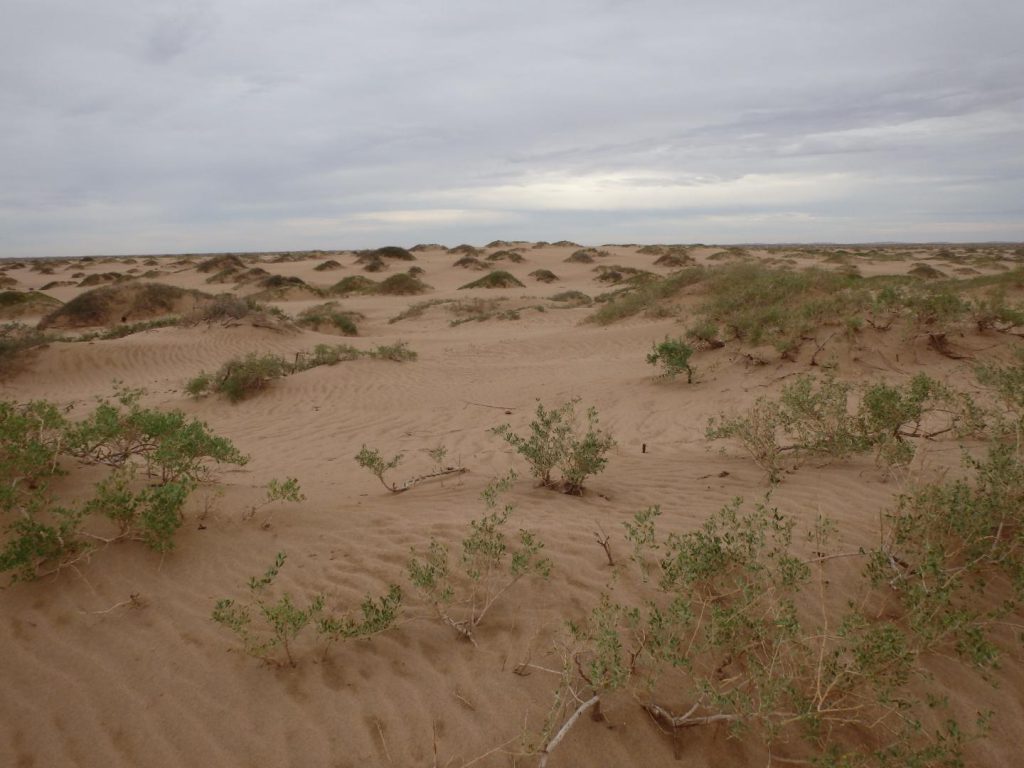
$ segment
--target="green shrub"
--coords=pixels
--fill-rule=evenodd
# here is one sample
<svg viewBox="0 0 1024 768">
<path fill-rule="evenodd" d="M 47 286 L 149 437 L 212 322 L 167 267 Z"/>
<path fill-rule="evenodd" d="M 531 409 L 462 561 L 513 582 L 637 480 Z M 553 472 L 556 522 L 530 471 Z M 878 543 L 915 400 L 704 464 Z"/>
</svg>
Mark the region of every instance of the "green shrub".
<svg viewBox="0 0 1024 768">
<path fill-rule="evenodd" d="M 284 662 L 296 667 L 295 643 L 306 628 L 313 626 L 320 638 L 328 642 L 374 635 L 391 628 L 397 619 L 401 603 L 401 591 L 397 585 L 391 585 L 387 593 L 378 600 L 368 596 L 361 605 L 362 619 L 357 621 L 349 616 L 336 617 L 324 614 L 326 599 L 323 594 L 314 595 L 302 608 L 287 591 L 273 603 L 265 594 L 273 584 L 286 560 L 285 552 L 277 553 L 274 564 L 260 577 L 254 577 L 249 580 L 249 601 L 241 604 L 227 597 L 216 602 L 212 616 L 213 620 L 231 631 L 240 640 L 244 653 L 279 665 L 283 663 L 277 655 L 279 649 L 284 652 Z"/>
<path fill-rule="evenodd" d="M 1001 365 L 993 363 L 986 363 L 975 366 L 975 374 L 981 384 L 992 390 L 1002 407 L 996 419 L 996 426 L 999 431 L 1014 438 L 1015 442 L 1020 445 L 1024 431 L 1024 349 L 1017 348 L 1016 359 L 1012 364 Z"/>
<path fill-rule="evenodd" d="M 684 372 L 687 376 L 687 382 L 692 384 L 694 371 L 689 362 L 694 350 L 679 339 L 671 339 L 667 337 L 662 343 L 652 343 L 652 349 L 645 358 L 649 365 L 661 365 L 664 377 L 671 379 Z"/>
<path fill-rule="evenodd" d="M 274 661 L 274 655 L 279 647 L 284 651 L 287 663 L 292 667 L 297 666 L 292 651 L 293 644 L 304 629 L 312 624 L 324 609 L 325 597 L 321 594 L 316 595 L 303 607 L 297 606 L 287 591 L 275 602 L 270 602 L 264 595 L 264 590 L 271 586 L 285 563 L 286 555 L 282 552 L 277 555 L 273 565 L 260 577 L 254 577 L 249 580 L 250 600 L 249 604 L 240 604 L 232 599 L 221 599 L 216 603 L 212 616 L 213 620 L 232 631 L 238 638 L 247 654 L 269 661 Z M 260 622 L 254 627 L 254 619 Z"/>
<path fill-rule="evenodd" d="M 1008 614 L 1016 610 L 1024 593 L 1024 465 L 1014 447 L 994 444 L 982 460 L 966 458 L 974 476 L 947 482 L 923 485 L 901 496 L 895 509 L 884 518 L 883 543 L 871 553 L 869 573 L 874 583 L 898 595 L 916 642 L 924 649 L 952 650 L 979 668 L 996 667 L 1001 651 L 997 638 Z M 994 593 L 1002 596 L 997 601 L 985 597 Z"/>
<path fill-rule="evenodd" d="M 395 483 L 388 483 L 384 476 L 386 472 L 397 467 L 401 461 L 402 454 L 396 455 L 385 462 L 378 449 L 372 449 L 363 444 L 360 451 L 354 458 L 358 465 L 369 470 L 389 491 L 396 493 L 406 489 L 398 487 Z"/>
<path fill-rule="evenodd" d="M 143 542 L 156 551 L 165 552 L 173 549 L 173 537 L 183 523 L 182 510 L 189 495 L 195 487 L 195 483 L 188 479 L 175 480 L 133 491 L 135 476 L 135 465 L 127 464 L 114 471 L 95 486 L 95 496 L 85 504 L 83 511 L 87 514 L 99 513 L 105 516 L 118 526 L 120 534 L 106 543 L 121 540 L 134 540 Z"/>
<path fill-rule="evenodd" d="M 525 575 L 535 574 L 547 579 L 551 566 L 550 560 L 539 555 L 544 545 L 534 533 L 520 528 L 516 549 L 509 545 L 503 529 L 514 509 L 508 504 L 500 511 L 496 509 L 498 494 L 508 489 L 516 476 L 511 471 L 507 476 L 489 485 L 482 496 L 489 512 L 485 517 L 470 522 L 470 532 L 461 542 L 460 574 L 450 566 L 449 547 L 432 538 L 426 553 L 421 554 L 414 550 L 408 565 L 409 579 L 420 593 L 434 608 L 441 621 L 475 644 L 475 631 L 493 605 L 516 583 Z"/>
<path fill-rule="evenodd" d="M 252 519 L 260 508 L 280 502 L 300 503 L 306 499 L 297 478 L 289 477 L 282 481 L 274 478 L 267 483 L 264 497 L 259 503 L 252 506 L 248 512 L 243 515 L 244 520 Z M 261 527 L 265 529 L 271 526 L 272 511 L 264 520 Z"/>
<path fill-rule="evenodd" d="M 103 400 L 83 421 L 70 422 L 51 404 L 43 401 L 22 405 L 0 402 L 0 515 L 15 514 L 0 548 L 0 571 L 11 572 L 14 580 L 25 580 L 70 567 L 91 554 L 97 545 L 126 540 L 140 540 L 156 551 L 165 552 L 173 548 L 173 537 L 181 525 L 183 507 L 193 488 L 210 474 L 210 462 L 244 464 L 247 460 L 227 439 L 211 434 L 204 423 L 186 418 L 182 412 L 141 408 L 138 401 L 143 391 L 119 389 L 114 400 Z M 62 456 L 75 457 L 82 463 L 110 465 L 112 472 L 96 484 L 90 500 L 69 508 L 55 503 L 48 493 L 47 478 L 62 471 L 58 463 Z M 82 526 L 91 514 L 106 516 L 119 528 L 117 536 L 106 538 L 82 530 Z M 152 479 L 145 483 L 135 480 L 140 468 Z"/>
<path fill-rule="evenodd" d="M 209 477 L 211 462 L 244 465 L 249 459 L 239 452 L 230 440 L 212 434 L 204 422 L 186 417 L 183 412 L 144 408 L 139 403 L 143 390 L 118 389 L 113 400 L 103 399 L 88 417 L 68 428 L 63 450 L 83 462 L 119 467 L 138 459 L 151 477 L 155 476 L 161 483 L 180 482 L 201 482 Z"/>
<path fill-rule="evenodd" d="M 607 463 L 607 454 L 616 443 L 611 436 L 597 427 L 598 421 L 597 410 L 592 407 L 586 410 L 586 432 L 582 431 L 576 411 L 577 398 L 551 410 L 547 410 L 538 402 L 534 420 L 529 424 L 530 431 L 527 437 L 516 434 L 508 423 L 494 428 L 490 432 L 503 438 L 513 449 L 527 460 L 532 474 L 543 487 L 557 487 L 569 494 L 582 495 L 585 479 L 601 472 Z M 552 473 L 557 467 L 562 475 L 560 483 L 554 481 Z"/>
<path fill-rule="evenodd" d="M 418 354 L 413 350 L 409 348 L 407 343 L 402 340 L 390 345 L 379 345 L 365 354 L 373 359 L 385 360 L 395 362 L 403 362 L 414 361 L 418 358 Z"/>
<path fill-rule="evenodd" d="M 282 356 L 275 354 L 250 353 L 243 358 L 232 360 L 224 364 L 218 372 L 212 375 L 202 372 L 187 383 L 186 390 L 191 394 L 201 394 L 210 389 L 226 395 L 232 402 L 236 402 L 264 389 L 272 381 L 283 377 L 292 371 L 292 366 Z"/>
<path fill-rule="evenodd" d="M 586 708 L 598 711 L 603 700 L 622 690 L 626 701 L 636 701 L 675 744 L 679 729 L 714 725 L 728 728 L 730 735 L 759 740 L 780 761 L 832 766 L 959 765 L 969 733 L 949 719 L 933 733 L 921 723 L 939 700 L 921 686 L 920 650 L 902 625 L 861 611 L 853 601 L 843 610 L 829 602 L 826 565 L 834 525 L 820 518 L 809 535 L 819 557 L 806 561 L 794 548 L 795 521 L 765 504 L 744 512 L 738 499 L 711 516 L 695 531 L 659 537 L 650 516 L 632 529 L 642 531 L 641 550 L 659 550 L 656 584 L 631 601 L 619 602 L 607 591 L 583 619 L 570 622 L 570 643 L 566 651 L 563 680 L 542 736 L 544 760 Z M 815 600 L 812 610 L 800 610 L 808 600 Z M 566 722 L 555 735 L 558 720 Z"/>
<path fill-rule="evenodd" d="M 698 349 L 716 349 L 724 346 L 724 342 L 719 339 L 719 329 L 717 324 L 706 320 L 702 320 L 697 322 L 688 329 L 685 334 L 686 338 L 696 344 Z"/>
<path fill-rule="evenodd" d="M 890 466 L 904 466 L 914 457 L 914 447 L 909 438 L 932 439 L 945 433 L 960 434 L 976 433 L 984 427 L 981 413 L 971 398 L 954 392 L 923 373 L 900 387 L 879 383 L 865 387 L 857 411 L 850 412 L 848 401 L 853 387 L 828 375 L 820 380 L 804 374 L 784 388 L 778 402 L 762 396 L 744 415 L 711 418 L 705 435 L 711 440 L 727 438 L 738 440 L 757 463 L 766 469 L 772 482 L 778 481 L 784 468 L 783 456 L 788 453 L 796 457 L 824 457 L 840 459 L 875 449 L 880 461 Z M 924 419 L 934 415 L 944 417 L 943 423 L 928 429 L 923 428 Z"/>
</svg>

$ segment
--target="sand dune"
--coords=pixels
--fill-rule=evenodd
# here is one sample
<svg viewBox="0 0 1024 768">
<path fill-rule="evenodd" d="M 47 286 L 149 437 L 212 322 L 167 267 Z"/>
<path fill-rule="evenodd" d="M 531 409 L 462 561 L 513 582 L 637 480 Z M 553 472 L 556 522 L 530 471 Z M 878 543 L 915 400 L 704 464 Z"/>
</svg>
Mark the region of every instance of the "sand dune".
<svg viewBox="0 0 1024 768">
<path fill-rule="evenodd" d="M 35 354 L 23 369 L 0 380 L 0 397 L 18 400 L 44 398 L 82 410 L 96 397 L 110 394 L 113 380 L 149 391 L 143 401 L 198 416 L 252 457 L 245 467 L 227 469 L 193 495 L 174 551 L 163 557 L 136 544 L 112 545 L 72 571 L 0 591 L 0 646 L 4 683 L 0 699 L 0 764 L 14 766 L 533 766 L 522 741 L 537 733 L 553 697 L 560 660 L 555 647 L 567 620 L 588 611 L 612 576 L 592 531 L 609 531 L 618 557 L 629 557 L 621 524 L 647 505 L 661 505 L 665 530 L 689 530 L 736 495 L 758 501 L 768 489 L 763 472 L 733 447 L 722 452 L 703 437 L 707 417 L 749 404 L 809 367 L 806 360 L 753 365 L 732 347 L 698 353 L 699 378 L 694 385 L 656 380 L 643 358 L 653 342 L 682 331 L 677 318 L 635 317 L 606 327 L 581 323 L 591 309 L 558 309 L 545 299 L 561 291 L 605 292 L 592 265 L 564 263 L 575 247 L 524 248 L 524 263 L 497 263 L 524 281 L 526 288 L 462 291 L 458 287 L 483 274 L 452 266 L 459 254 L 422 250 L 414 262 L 393 262 L 375 281 L 418 264 L 433 291 L 421 297 L 357 296 L 339 300 L 343 308 L 364 313 L 358 337 L 213 324 L 158 328 L 109 341 L 57 342 Z M 513 526 L 536 530 L 555 564 L 549 581 L 521 581 L 480 627 L 476 646 L 459 640 L 418 602 L 404 575 L 411 548 L 424 549 L 432 536 L 456 546 L 469 521 L 484 513 L 479 496 L 489 480 L 511 467 L 521 474 L 508 498 L 515 506 Z M 407 588 L 407 611 L 398 627 L 376 638 L 333 645 L 325 657 L 309 638 L 299 641 L 297 668 L 268 666 L 239 652 L 231 636 L 209 618 L 217 598 L 244 597 L 246 579 L 264 571 L 279 550 L 289 554 L 277 587 L 301 599 L 324 592 L 331 610 L 354 609 L 367 593 L 380 594 L 393 582 Z M 605 705 L 606 722 L 580 724 L 553 754 L 550 766 L 692 765 L 707 766 L 768 765 L 763 749 L 730 738 L 723 728 L 690 729 L 684 737 L 682 764 L 673 761 L 671 742 L 627 696 Z M 504 422 L 525 428 L 539 399 L 549 406 L 576 397 L 599 409 L 602 425 L 618 439 L 607 468 L 577 498 L 534 487 L 521 460 L 488 430 Z M 839 522 L 849 546 L 871 545 L 879 515 L 901 488 L 866 456 L 797 471 L 776 489 L 771 502 L 805 522 L 824 512 Z M 251 351 L 292 355 L 320 343 L 349 343 L 361 349 L 402 339 L 420 354 L 417 363 L 362 359 L 291 375 L 237 405 L 215 396 L 193 401 L 183 391 L 187 378 Z M 1009 659 L 998 690 L 955 668 L 941 672 L 973 708 L 997 709 L 992 735 L 972 747 L 970 765 L 1018 765 L 1016 724 L 1024 717 L 1024 665 Z M 840 371 L 847 380 L 901 379 L 922 370 L 957 383 L 971 380 L 963 365 L 918 343 L 895 340 L 867 329 L 861 343 L 841 353 Z M 440 445 L 469 472 L 392 495 L 352 460 L 363 443 L 405 456 L 397 480 L 431 470 L 427 450 Z M 546 311 L 452 326 L 443 305 L 418 318 L 387 323 L 416 301 L 474 297 L 545 303 Z M 343 268 L 324 274 L 313 269 L 323 258 L 258 266 L 324 288 L 343 276 L 363 273 L 352 254 L 330 254 Z M 300 504 L 276 504 L 243 519 L 270 479 L 297 476 L 308 499 Z M 211 292 L 231 288 L 206 284 L 207 275 L 163 257 L 160 281 Z M 611 246 L 602 261 L 669 274 L 635 247 Z M 923 471 L 944 472 L 959 461 L 955 444 L 931 445 Z M 93 474 L 76 472 L 57 485 L 69 498 L 85 494 Z M 865 274 L 906 270 L 910 263 L 858 263 Z M 22 270 L 16 275 L 26 289 L 38 289 L 53 277 Z M 526 276 L 538 267 L 555 271 L 560 282 L 542 286 Z M 87 274 L 119 271 L 115 262 L 70 265 Z M 614 588 L 629 596 L 641 588 L 634 575 L 623 575 Z M 326 298 L 274 303 L 291 315 Z M 65 302 L 84 289 L 62 286 L 46 293 Z M 820 263 L 820 257 L 793 251 L 796 264 Z M 698 248 L 690 250 L 701 262 L 722 249 Z M 524 677 L 513 670 L 524 661 L 534 665 Z M 977 338 L 958 342 L 982 350 Z"/>
</svg>

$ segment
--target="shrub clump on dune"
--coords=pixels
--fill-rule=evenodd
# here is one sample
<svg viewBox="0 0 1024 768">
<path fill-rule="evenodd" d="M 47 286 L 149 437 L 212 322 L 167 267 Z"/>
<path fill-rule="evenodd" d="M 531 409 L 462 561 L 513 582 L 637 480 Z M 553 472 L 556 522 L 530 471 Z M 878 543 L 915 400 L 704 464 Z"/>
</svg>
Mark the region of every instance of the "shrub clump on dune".
<svg viewBox="0 0 1024 768">
<path fill-rule="evenodd" d="M 473 256 L 467 255 L 460 258 L 453 263 L 453 266 L 467 269 L 484 270 L 489 268 L 485 262 Z"/>
<path fill-rule="evenodd" d="M 233 268 L 241 271 L 245 269 L 245 262 L 239 257 L 233 254 L 221 254 L 209 258 L 196 265 L 196 270 L 203 273 L 208 273 L 219 272 L 229 268 Z"/>
<path fill-rule="evenodd" d="M 529 276 L 542 283 L 550 283 L 558 281 L 559 279 L 557 275 L 551 271 L 546 269 L 539 269 L 529 273 Z"/>
<path fill-rule="evenodd" d="M 92 287 L 106 284 L 123 282 L 132 279 L 131 277 L 117 272 L 107 272 L 103 273 L 98 273 L 90 275 L 81 280 L 78 285 L 80 287 Z"/>
<path fill-rule="evenodd" d="M 593 299 L 588 295 L 580 291 L 574 290 L 569 290 L 558 293 L 550 297 L 552 301 L 562 303 L 569 307 L 589 306 L 593 304 Z"/>
<path fill-rule="evenodd" d="M 355 336 L 359 334 L 355 320 L 362 317 L 359 313 L 343 311 L 337 302 L 330 302 L 308 308 L 300 313 L 297 319 L 297 325 L 322 332 L 338 332 L 347 336 Z"/>
<path fill-rule="evenodd" d="M 319 264 L 313 269 L 320 272 L 341 269 L 342 265 L 336 260 L 330 259 Z"/>
<path fill-rule="evenodd" d="M 137 321 L 175 314 L 182 314 L 213 298 L 208 294 L 159 283 L 141 283 L 136 284 L 99 287 L 81 294 L 42 319 L 39 325 L 41 329 L 52 327 L 72 328 L 109 325 L 120 322 Z"/>
<path fill-rule="evenodd" d="M 11 319 L 51 311 L 61 304 L 58 300 L 41 293 L 34 292 L 2 291 L 0 295 L 0 318 Z"/>
<path fill-rule="evenodd" d="M 487 261 L 499 261 L 506 260 L 515 263 L 521 263 L 526 260 L 521 254 L 514 250 L 499 250 L 485 257 Z"/>
<path fill-rule="evenodd" d="M 370 255 L 385 259 L 390 259 L 406 261 L 412 261 L 416 259 L 415 255 L 408 250 L 404 248 L 396 246 L 385 246 L 372 251 Z"/>
<path fill-rule="evenodd" d="M 386 295 L 418 295 L 430 290 L 430 287 L 416 277 L 407 273 L 398 273 L 389 277 L 375 287 L 375 293 Z"/>
<path fill-rule="evenodd" d="M 357 275 L 344 278 L 329 289 L 329 293 L 341 296 L 353 294 L 372 295 L 376 294 L 389 295 L 417 295 L 430 290 L 430 286 L 424 283 L 416 277 L 407 273 L 397 273 L 379 283 L 365 277 Z"/>
<path fill-rule="evenodd" d="M 394 344 L 384 345 L 365 351 L 359 350 L 347 344 L 335 345 L 319 344 L 310 352 L 303 351 L 296 354 L 294 360 L 290 361 L 275 353 L 251 353 L 243 357 L 230 360 L 214 373 L 203 371 L 186 383 L 186 392 L 195 398 L 214 393 L 224 394 L 233 403 L 264 390 L 271 382 L 283 377 L 325 365 L 329 366 L 362 358 L 400 362 L 415 361 L 418 354 L 409 348 L 405 342 L 399 341 Z"/>
<path fill-rule="evenodd" d="M 341 280 L 336 283 L 329 289 L 329 293 L 340 296 L 344 296 L 352 294 L 370 294 L 374 293 L 377 285 L 375 281 L 360 275 L 352 275 Z"/>
<path fill-rule="evenodd" d="M 506 271 L 498 270 L 491 272 L 487 275 L 477 280 L 460 287 L 459 290 L 477 288 L 495 289 L 499 288 L 526 287 L 523 283 Z"/>
<path fill-rule="evenodd" d="M 624 318 L 633 316 L 645 311 L 649 313 L 664 313 L 663 303 L 679 294 L 683 289 L 704 279 L 705 271 L 699 267 L 691 267 L 661 279 L 656 279 L 629 289 L 615 296 L 587 319 L 603 326 Z"/>
</svg>

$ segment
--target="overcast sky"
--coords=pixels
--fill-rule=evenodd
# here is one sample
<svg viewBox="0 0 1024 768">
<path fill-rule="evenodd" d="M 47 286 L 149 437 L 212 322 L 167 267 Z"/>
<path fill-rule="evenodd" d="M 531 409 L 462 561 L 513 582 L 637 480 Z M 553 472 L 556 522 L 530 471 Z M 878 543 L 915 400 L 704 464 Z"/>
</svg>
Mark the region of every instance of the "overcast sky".
<svg viewBox="0 0 1024 768">
<path fill-rule="evenodd" d="M 493 239 L 571 239 L 582 242 L 688 242 L 940 240 L 1024 240 L 1024 3 L 1020 0 L 806 0 L 589 0 L 412 0 L 200 0 L 2 0 L 0 19 L 0 256 L 364 247 L 387 244 L 486 242 Z"/>
</svg>

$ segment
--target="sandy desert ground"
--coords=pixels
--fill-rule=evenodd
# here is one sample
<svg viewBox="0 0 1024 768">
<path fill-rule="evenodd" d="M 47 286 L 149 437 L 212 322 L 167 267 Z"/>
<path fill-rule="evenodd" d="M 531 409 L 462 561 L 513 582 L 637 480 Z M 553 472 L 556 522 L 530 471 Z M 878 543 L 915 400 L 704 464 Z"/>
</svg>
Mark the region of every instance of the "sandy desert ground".
<svg viewBox="0 0 1024 768">
<path fill-rule="evenodd" d="M 0 764 L 10 766 L 533 766 L 539 759 L 523 745 L 536 738 L 554 702 L 567 620 L 583 618 L 609 584 L 626 598 L 648 588 L 631 565 L 622 525 L 641 509 L 660 504 L 662 530 L 687 532 L 738 495 L 753 505 L 770 489 L 763 472 L 735 443 L 706 440 L 707 418 L 744 408 L 802 373 L 822 371 L 810 342 L 788 361 L 769 348 L 732 343 L 695 353 L 696 382 L 660 380 L 644 359 L 653 342 L 681 334 L 702 298 L 699 285 L 681 292 L 655 317 L 642 313 L 605 325 L 585 321 L 597 306 L 563 307 L 550 296 L 573 289 L 594 297 L 617 287 L 597 281 L 596 266 L 615 264 L 667 275 L 675 270 L 634 246 L 606 246 L 593 263 L 566 263 L 579 246 L 516 244 L 481 247 L 480 257 L 516 246 L 524 261 L 487 263 L 516 275 L 526 287 L 458 290 L 487 272 L 453 266 L 460 255 L 441 248 L 418 249 L 412 262 L 388 262 L 385 272 L 366 273 L 351 252 L 314 253 L 293 261 L 246 256 L 249 265 L 323 289 L 352 274 L 379 280 L 417 265 L 430 289 L 420 296 L 354 295 L 337 299 L 345 310 L 360 314 L 357 337 L 239 322 L 168 326 L 107 340 L 52 342 L 0 376 L 0 400 L 48 399 L 81 414 L 117 382 L 147 390 L 142 402 L 199 417 L 252 458 L 244 467 L 224 467 L 191 495 L 173 551 L 162 555 L 132 541 L 104 547 L 72 569 L 0 590 Z M 515 505 L 510 528 L 535 530 L 552 562 L 550 578 L 524 577 L 494 606 L 469 643 L 438 620 L 405 576 L 411 547 L 422 551 L 433 536 L 457 549 L 470 521 L 485 514 L 480 495 L 488 483 L 513 467 L 520 476 L 504 499 Z M 301 599 L 323 592 L 330 610 L 344 611 L 398 583 L 405 595 L 399 626 L 371 638 L 337 643 L 324 655 L 310 632 L 296 640 L 296 666 L 269 664 L 243 654 L 230 632 L 210 619 L 218 598 L 245 598 L 245 584 L 284 551 L 288 558 L 274 589 Z M 768 753 L 758 740 L 731 738 L 725 725 L 685 729 L 674 760 L 671 738 L 623 691 L 603 700 L 604 723 L 582 719 L 552 753 L 549 766 L 728 766 L 777 764 L 800 751 Z M 522 459 L 488 430 L 504 422 L 525 429 L 539 401 L 551 407 L 575 397 L 596 410 L 616 441 L 606 468 L 578 497 L 536 487 Z M 965 329 L 952 339 L 953 356 L 901 331 L 864 330 L 832 342 L 826 353 L 844 382 L 905 381 L 920 371 L 965 390 L 979 392 L 970 367 L 977 360 L 1008 360 L 1019 336 Z M 864 455 L 831 462 L 807 462 L 775 488 L 770 502 L 805 525 L 822 513 L 837 521 L 845 548 L 873 545 L 880 515 L 907 485 Z M 993 709 L 991 732 L 967 747 L 968 766 L 1017 766 L 1024 709 L 1024 669 L 1018 648 L 1004 656 L 996 686 L 945 656 L 928 662 L 958 717 Z M 248 352 L 277 352 L 288 358 L 319 343 L 349 343 L 362 350 L 400 340 L 419 355 L 414 363 L 362 359 L 289 375 L 237 404 L 217 395 L 193 399 L 183 389 L 188 378 Z M 256 293 L 255 283 L 213 283 L 195 267 L 207 257 L 160 256 L 149 266 L 136 259 L 57 260 L 46 275 L 27 262 L 0 264 L 10 290 L 34 291 L 65 302 L 89 289 L 78 284 L 89 275 L 136 270 L 137 282 L 159 282 L 209 292 Z M 887 247 L 827 259 L 828 249 L 752 249 L 730 256 L 788 268 L 858 269 L 863 276 L 906 272 L 919 263 L 984 275 L 1020 268 L 1012 246 L 986 258 L 957 248 L 936 259 L 937 247 Z M 391 474 L 398 482 L 432 469 L 428 450 L 440 446 L 466 471 L 392 495 L 352 459 L 363 443 L 405 458 Z M 435 303 L 416 317 L 388 322 L 419 301 L 502 299 L 493 309 L 518 313 L 452 325 L 451 304 Z M 922 446 L 912 471 L 916 479 L 959 472 L 959 442 L 938 439 Z M 103 470 L 69 461 L 54 488 L 63 499 L 84 499 Z M 307 500 L 268 505 L 246 520 L 270 479 L 297 477 Z M 326 301 L 296 283 L 265 300 L 292 316 Z M 722 248 L 692 246 L 686 251 L 697 263 L 720 264 Z M 606 530 L 620 567 L 612 569 L 594 537 Z M 539 283 L 530 272 L 551 269 L 558 282 Z M 1018 285 L 1008 296 L 1019 304 L 1024 293 Z M 329 258 L 341 268 L 316 271 Z"/>
</svg>

